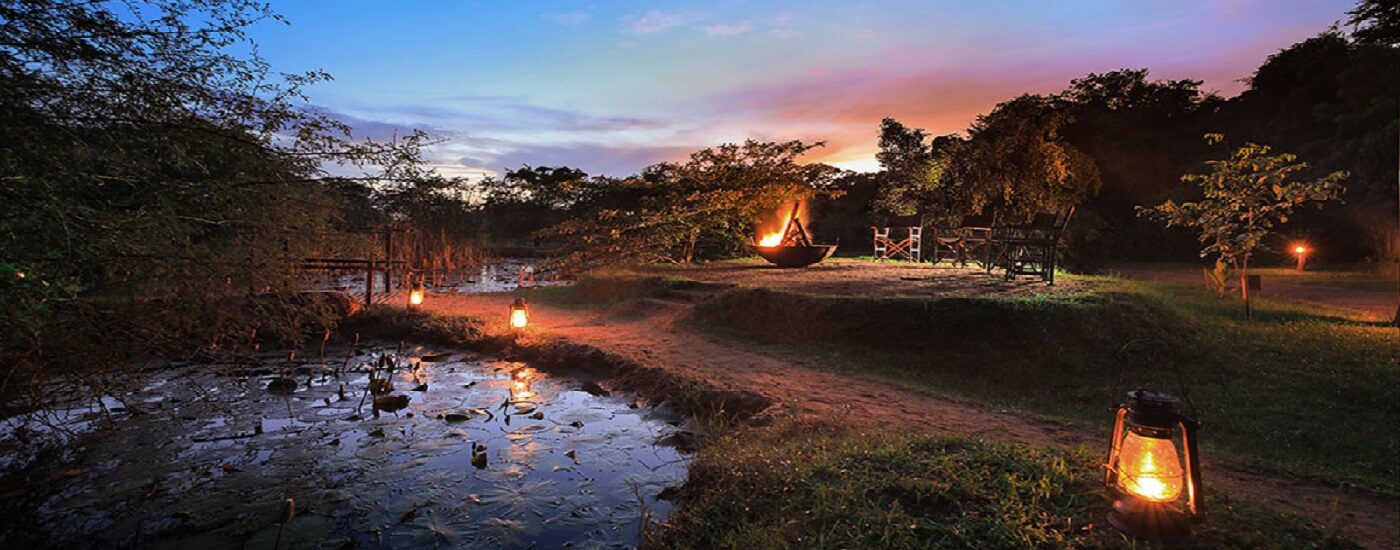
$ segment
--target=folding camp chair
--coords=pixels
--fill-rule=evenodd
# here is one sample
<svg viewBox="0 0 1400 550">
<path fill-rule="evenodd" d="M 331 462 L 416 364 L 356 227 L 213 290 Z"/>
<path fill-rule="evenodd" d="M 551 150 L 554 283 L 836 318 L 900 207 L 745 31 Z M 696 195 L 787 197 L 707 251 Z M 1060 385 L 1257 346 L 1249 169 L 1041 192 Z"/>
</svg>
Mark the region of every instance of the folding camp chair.
<svg viewBox="0 0 1400 550">
<path fill-rule="evenodd" d="M 884 259 L 897 258 L 917 262 L 921 261 L 922 223 L 922 215 L 887 217 L 882 226 L 872 226 L 874 237 L 874 254 L 877 259 Z M 904 231 L 904 238 L 897 240 L 891 237 L 892 230 L 898 230 Z"/>
</svg>

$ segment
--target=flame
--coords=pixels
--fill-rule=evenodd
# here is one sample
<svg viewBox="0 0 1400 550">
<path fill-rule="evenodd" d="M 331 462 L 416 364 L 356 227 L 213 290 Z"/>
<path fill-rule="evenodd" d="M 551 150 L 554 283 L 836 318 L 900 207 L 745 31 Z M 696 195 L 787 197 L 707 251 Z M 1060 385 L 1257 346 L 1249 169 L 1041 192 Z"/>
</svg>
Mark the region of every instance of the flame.
<svg viewBox="0 0 1400 550">
<path fill-rule="evenodd" d="M 774 218 L 779 221 L 774 225 L 760 224 L 760 235 L 757 241 L 757 246 L 764 247 L 772 247 L 781 246 L 787 228 L 791 220 L 792 208 L 792 202 L 784 202 L 775 213 Z M 805 203 L 800 203 L 798 209 L 798 217 L 807 220 L 807 211 Z"/>
<path fill-rule="evenodd" d="M 525 309 L 512 309 L 511 313 L 510 322 L 511 327 L 519 329 L 526 327 L 528 320 L 528 315 Z"/>
<path fill-rule="evenodd" d="M 1294 247 L 1294 252 L 1299 255 L 1306 254 L 1307 250 L 1306 246 L 1298 245 Z"/>
<path fill-rule="evenodd" d="M 418 290 L 410 291 L 409 297 L 409 301 L 410 305 L 421 305 L 424 300 L 424 296 L 423 292 Z"/>
<path fill-rule="evenodd" d="M 1146 499 L 1159 502 L 1175 500 L 1183 488 L 1183 475 L 1176 448 L 1170 440 L 1142 436 L 1130 431 L 1124 439 L 1119 460 L 1121 467 L 1119 485 L 1123 490 Z"/>
</svg>

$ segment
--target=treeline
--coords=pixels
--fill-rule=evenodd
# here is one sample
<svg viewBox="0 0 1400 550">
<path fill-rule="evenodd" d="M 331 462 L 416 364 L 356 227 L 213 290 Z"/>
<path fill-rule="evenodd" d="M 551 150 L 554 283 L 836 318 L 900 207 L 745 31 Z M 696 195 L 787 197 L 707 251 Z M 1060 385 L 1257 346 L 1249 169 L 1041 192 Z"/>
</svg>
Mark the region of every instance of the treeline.
<svg viewBox="0 0 1400 550">
<path fill-rule="evenodd" d="M 475 233 L 449 223 L 467 212 L 460 181 L 444 179 L 424 169 L 419 154 L 426 137 L 415 133 L 384 141 L 356 140 L 341 122 L 304 110 L 303 87 L 328 77 L 320 73 L 283 75 L 270 70 L 243 33 L 252 24 L 279 18 L 262 3 L 249 0 L 138 3 L 0 0 L 0 366 L 0 397 L 50 368 L 126 365 L 168 351 L 247 351 L 267 338 L 296 339 L 328 322 L 329 305 L 301 297 L 291 259 L 324 255 L 364 256 L 381 248 L 373 230 L 390 224 L 437 248 L 474 246 Z"/>
<path fill-rule="evenodd" d="M 1077 78 L 1057 94 L 1016 96 L 977 118 L 964 133 L 936 136 L 887 118 L 880 127 L 879 173 L 861 174 L 808 165 L 803 171 L 783 167 L 796 159 L 757 154 L 763 148 L 802 152 L 817 144 L 752 144 L 706 149 L 688 162 L 658 164 L 626 178 L 591 176 L 569 167 L 523 167 L 482 183 L 487 198 L 481 212 L 483 236 L 490 241 L 526 243 L 558 251 L 575 261 L 685 261 L 745 255 L 762 213 L 778 208 L 780 190 L 792 197 L 817 195 L 811 225 L 823 239 L 845 243 L 847 252 L 868 252 L 869 226 L 885 215 L 923 213 L 931 224 L 956 224 L 963 215 L 993 212 L 1010 224 L 1037 212 L 1077 208 L 1062 251 L 1066 268 L 1092 272 L 1110 261 L 1183 261 L 1196 259 L 1200 248 L 1193 235 L 1138 216 L 1136 207 L 1195 198 L 1200 190 L 1180 179 L 1249 142 L 1296 154 L 1311 167 L 1298 177 L 1311 178 L 1337 171 L 1348 172 L 1343 202 L 1303 211 L 1284 227 L 1272 249 L 1276 260 L 1286 239 L 1312 241 L 1321 262 L 1381 261 L 1397 255 L 1397 172 L 1400 168 L 1400 3 L 1366 0 L 1349 13 L 1351 34 L 1332 28 L 1269 57 L 1248 80 L 1248 89 L 1229 100 L 1202 90 L 1199 80 L 1153 80 L 1147 69 L 1128 69 Z M 1225 142 L 1209 146 L 1203 135 L 1225 134 Z M 590 255 L 586 248 L 602 245 L 606 252 Z"/>
</svg>

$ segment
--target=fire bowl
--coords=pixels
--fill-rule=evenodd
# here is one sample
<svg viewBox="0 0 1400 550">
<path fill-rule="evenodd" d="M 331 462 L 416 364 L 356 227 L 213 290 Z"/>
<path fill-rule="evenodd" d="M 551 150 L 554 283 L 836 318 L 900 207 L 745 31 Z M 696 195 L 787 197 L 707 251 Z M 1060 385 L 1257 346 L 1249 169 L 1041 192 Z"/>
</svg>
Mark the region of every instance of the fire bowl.
<svg viewBox="0 0 1400 550">
<path fill-rule="evenodd" d="M 781 268 L 798 268 L 818 263 L 831 256 L 836 249 L 838 245 L 813 245 L 809 246 L 755 246 L 757 253 L 767 261 Z"/>
</svg>

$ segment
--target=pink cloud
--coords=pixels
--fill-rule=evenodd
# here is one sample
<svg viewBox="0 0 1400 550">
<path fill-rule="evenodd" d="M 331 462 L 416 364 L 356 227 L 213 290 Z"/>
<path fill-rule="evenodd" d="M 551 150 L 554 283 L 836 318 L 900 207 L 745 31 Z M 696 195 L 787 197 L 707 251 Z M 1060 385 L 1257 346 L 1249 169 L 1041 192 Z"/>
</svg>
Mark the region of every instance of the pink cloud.
<svg viewBox="0 0 1400 550">
<path fill-rule="evenodd" d="M 724 36 L 742 34 L 750 31 L 754 28 L 749 22 L 742 22 L 735 24 L 719 24 L 707 26 L 703 28 L 704 32 L 710 36 Z"/>
<path fill-rule="evenodd" d="M 632 21 L 628 26 L 629 31 L 635 34 L 651 34 L 663 31 L 679 25 L 683 22 L 683 18 L 677 14 L 664 12 L 657 10 L 651 10 L 642 16 Z"/>
</svg>

